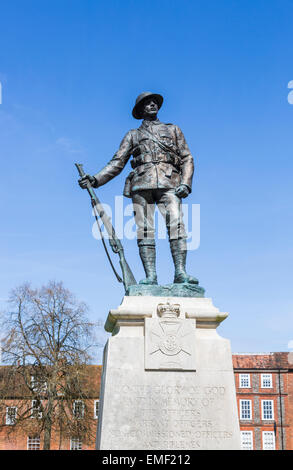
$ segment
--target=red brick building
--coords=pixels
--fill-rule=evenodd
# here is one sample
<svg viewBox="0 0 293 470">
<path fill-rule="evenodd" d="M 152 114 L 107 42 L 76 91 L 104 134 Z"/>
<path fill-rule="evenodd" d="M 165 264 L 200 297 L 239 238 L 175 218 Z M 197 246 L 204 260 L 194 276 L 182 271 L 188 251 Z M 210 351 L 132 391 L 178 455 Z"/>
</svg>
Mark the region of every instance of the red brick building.
<svg viewBox="0 0 293 470">
<path fill-rule="evenodd" d="M 293 450 L 293 353 L 277 352 L 275 353 L 240 353 L 233 354 L 233 363 L 241 434 L 242 448 L 254 450 Z M 27 449 L 36 450 L 42 448 L 42 435 L 37 435 L 34 431 L 34 419 L 32 418 L 30 428 L 19 425 L 14 426 L 14 418 L 17 413 L 17 406 L 21 397 L 10 396 L 9 402 L 5 401 L 5 406 L 2 406 L 0 421 L 3 425 L 0 429 L 0 450 L 23 450 Z M 86 406 L 93 418 L 90 425 L 94 435 L 96 428 L 101 372 L 101 366 L 87 366 L 86 374 L 87 378 L 86 391 L 88 396 Z M 95 449 L 94 439 L 87 443 L 82 442 L 73 436 L 62 437 L 57 433 L 53 433 L 51 449 L 58 450 Z M 72 413 L 81 412 L 83 404 L 77 399 L 73 406 Z"/>
<path fill-rule="evenodd" d="M 43 448 L 43 444 L 44 432 L 39 432 L 40 422 L 39 418 L 40 410 L 33 397 L 30 397 L 25 387 L 19 383 L 6 392 L 5 400 L 0 398 L 0 450 L 38 450 Z M 88 365 L 82 375 L 82 389 L 86 399 L 74 398 L 68 404 L 68 414 L 75 420 L 82 420 L 87 430 L 85 434 L 87 439 L 83 441 L 78 437 L 66 429 L 60 432 L 60 425 L 53 426 L 51 438 L 51 450 L 91 450 L 95 448 L 95 440 L 97 424 L 99 401 L 101 370 L 101 366 L 92 365 Z M 1 390 L 6 389 L 2 385 L 8 382 L 7 378 L 7 370 L 9 366 L 0 367 L 0 380 Z M 46 407 L 46 390 L 45 390 L 41 400 Z M 26 419 L 21 420 L 21 415 L 25 414 L 28 409 Z M 16 418 L 20 418 L 18 424 Z"/>
<path fill-rule="evenodd" d="M 242 443 L 243 449 L 266 450 L 293 450 L 293 353 L 273 353 L 233 354 L 233 361 L 238 408 Z"/>
</svg>

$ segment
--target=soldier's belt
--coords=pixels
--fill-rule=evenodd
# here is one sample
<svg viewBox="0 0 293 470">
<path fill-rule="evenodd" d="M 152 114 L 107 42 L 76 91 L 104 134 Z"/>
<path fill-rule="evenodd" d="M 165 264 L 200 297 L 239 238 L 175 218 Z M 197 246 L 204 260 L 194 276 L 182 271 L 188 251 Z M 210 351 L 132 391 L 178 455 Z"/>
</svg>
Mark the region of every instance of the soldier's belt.
<svg viewBox="0 0 293 470">
<path fill-rule="evenodd" d="M 180 168 L 180 158 L 172 154 L 161 154 L 157 155 L 147 154 L 142 154 L 136 157 L 130 162 L 133 169 L 134 169 L 139 166 L 148 163 L 165 163 L 172 164 L 175 168 L 179 170 Z"/>
</svg>

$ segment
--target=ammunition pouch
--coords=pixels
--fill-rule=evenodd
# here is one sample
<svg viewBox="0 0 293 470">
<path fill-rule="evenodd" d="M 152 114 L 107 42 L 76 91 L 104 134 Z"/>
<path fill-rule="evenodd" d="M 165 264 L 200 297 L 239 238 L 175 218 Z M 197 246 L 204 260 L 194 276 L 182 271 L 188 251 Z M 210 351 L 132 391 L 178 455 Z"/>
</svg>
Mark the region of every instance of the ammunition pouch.
<svg viewBox="0 0 293 470">
<path fill-rule="evenodd" d="M 123 193 L 124 196 L 130 198 L 132 197 L 131 192 L 131 182 L 133 178 L 134 175 L 134 171 L 131 171 L 127 177 L 125 181 L 125 183 Z"/>
<path fill-rule="evenodd" d="M 130 163 L 131 163 L 132 168 L 134 169 L 141 165 L 149 163 L 155 163 L 153 164 L 162 163 L 167 163 L 173 165 L 179 172 L 180 168 L 180 158 L 174 154 L 170 153 L 166 153 L 162 154 L 154 155 L 150 153 L 145 153 L 137 156 L 132 159 Z"/>
</svg>

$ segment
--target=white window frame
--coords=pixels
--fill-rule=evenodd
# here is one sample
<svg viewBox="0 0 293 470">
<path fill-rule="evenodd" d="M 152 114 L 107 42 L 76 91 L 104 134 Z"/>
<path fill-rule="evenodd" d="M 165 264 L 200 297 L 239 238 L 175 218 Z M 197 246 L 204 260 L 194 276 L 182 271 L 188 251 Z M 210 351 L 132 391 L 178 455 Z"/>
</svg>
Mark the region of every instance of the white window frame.
<svg viewBox="0 0 293 470">
<path fill-rule="evenodd" d="M 250 374 L 245 374 L 247 373 L 243 374 L 241 374 L 243 373 L 239 374 L 239 388 L 249 388 L 251 387 L 250 382 Z M 248 381 L 248 385 L 243 385 L 242 382 L 242 378 L 243 380 L 244 376 L 247 381 Z"/>
<path fill-rule="evenodd" d="M 17 417 L 17 407 L 15 406 L 7 406 L 6 409 L 6 425 L 15 425 L 15 424 Z M 14 409 L 15 411 L 15 415 L 13 419 L 9 414 L 9 409 Z"/>
<path fill-rule="evenodd" d="M 248 399 L 242 399 L 240 400 L 239 401 L 239 410 L 240 420 L 246 421 L 251 420 L 252 420 L 252 401 Z M 244 402 L 248 402 L 249 404 L 249 410 L 250 412 L 249 417 L 243 417 L 242 413 L 243 411 L 242 405 Z"/>
<path fill-rule="evenodd" d="M 98 399 L 97 398 L 94 402 L 94 418 L 97 419 L 98 419 L 98 412 L 96 412 L 99 410 L 99 404 L 100 400 Z M 97 409 L 97 403 L 98 405 L 98 410 Z"/>
<path fill-rule="evenodd" d="M 27 450 L 40 450 L 40 437 L 38 436 L 32 437 L 28 436 L 27 441 Z M 37 446 L 37 448 L 30 448 L 30 446 L 35 447 L 33 446 Z"/>
<path fill-rule="evenodd" d="M 31 418 L 36 418 L 41 419 L 42 417 L 42 412 L 40 411 L 41 401 L 36 399 L 33 399 L 31 405 Z M 35 406 L 38 402 L 39 404 L 39 406 Z"/>
<path fill-rule="evenodd" d="M 83 400 L 75 400 L 73 404 L 73 415 L 76 419 L 80 419 L 84 418 L 84 413 L 85 405 Z M 81 403 L 82 405 L 81 410 L 81 414 L 79 415 L 76 414 L 76 410 L 75 408 L 77 403 Z"/>
<path fill-rule="evenodd" d="M 80 438 L 71 438 L 70 441 L 70 450 L 82 450 L 82 440 L 81 442 Z"/>
<path fill-rule="evenodd" d="M 261 400 L 262 417 L 262 420 L 269 421 L 273 421 L 274 419 L 274 400 Z M 272 413 L 271 417 L 265 417 L 264 414 L 264 409 L 265 405 L 264 404 L 265 402 L 269 402 L 271 403 L 271 407 Z"/>
<path fill-rule="evenodd" d="M 272 374 L 261 374 L 261 388 L 273 388 Z M 265 385 L 265 380 L 269 380 L 269 385 Z"/>
<path fill-rule="evenodd" d="M 274 450 L 276 449 L 275 445 L 275 435 L 274 431 L 262 431 L 262 449 L 265 450 Z M 265 436 L 270 436 L 271 440 L 271 443 L 266 442 Z"/>
<path fill-rule="evenodd" d="M 31 387 L 34 392 L 42 393 L 46 393 L 47 391 L 47 381 L 41 382 L 37 380 L 35 375 L 31 375 Z"/>
<path fill-rule="evenodd" d="M 253 431 L 249 431 L 245 430 L 240 432 L 241 438 L 241 446 L 242 450 L 253 450 Z M 245 437 L 248 437 L 248 439 L 245 439 Z"/>
</svg>

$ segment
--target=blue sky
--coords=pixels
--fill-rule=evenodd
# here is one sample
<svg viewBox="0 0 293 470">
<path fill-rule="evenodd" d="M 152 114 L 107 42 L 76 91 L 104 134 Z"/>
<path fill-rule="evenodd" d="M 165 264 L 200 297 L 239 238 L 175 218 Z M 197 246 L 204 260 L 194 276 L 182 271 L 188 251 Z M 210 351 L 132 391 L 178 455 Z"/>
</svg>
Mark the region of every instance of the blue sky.
<svg viewBox="0 0 293 470">
<path fill-rule="evenodd" d="M 188 253 L 188 271 L 199 278 L 201 284 L 219 309 L 231 314 L 218 330 L 221 335 L 230 339 L 234 352 L 285 351 L 293 337 L 292 302 L 292 136 L 293 106 L 288 103 L 288 82 L 293 80 L 292 41 L 293 2 L 288 0 L 219 1 L 155 0 L 41 0 L 12 0 L 1 5 L 1 22 L 0 81 L 2 85 L 2 103 L 0 107 L 1 177 L 1 270 L 0 295 L 2 309 L 12 288 L 26 281 L 37 287 L 51 279 L 60 280 L 90 306 L 92 319 L 105 320 L 109 309 L 120 305 L 124 289 L 114 278 L 101 245 L 91 235 L 93 219 L 87 194 L 79 189 L 74 162 L 81 161 L 89 173 L 95 173 L 112 157 L 125 133 L 140 124 L 130 115 L 137 94 L 148 89 L 163 94 L 165 100 L 159 116 L 162 121 L 178 124 L 183 131 L 196 161 L 194 188 L 188 202 L 201 207 L 201 241 L 199 249 Z M 164 284 L 172 281 L 172 263 L 167 241 L 158 242 L 158 269 L 160 282 Z M 129 163 L 121 175 L 97 191 L 101 199 L 112 206 L 116 195 L 121 194 Z M 144 277 L 135 242 L 125 241 L 125 249 L 128 261 L 138 279 Z"/>
</svg>

